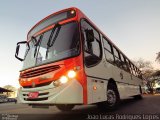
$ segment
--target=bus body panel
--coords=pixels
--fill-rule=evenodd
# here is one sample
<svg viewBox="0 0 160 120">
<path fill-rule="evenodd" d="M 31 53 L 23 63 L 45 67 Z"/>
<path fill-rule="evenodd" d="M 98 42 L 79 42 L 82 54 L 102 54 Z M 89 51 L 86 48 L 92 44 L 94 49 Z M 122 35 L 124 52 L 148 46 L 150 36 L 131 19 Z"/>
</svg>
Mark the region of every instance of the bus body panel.
<svg viewBox="0 0 160 120">
<path fill-rule="evenodd" d="M 130 76 L 127 72 L 123 71 L 126 72 L 123 74 L 130 77 L 127 78 L 126 76 L 125 79 L 121 80 L 120 75 L 121 69 L 117 68 L 109 63 L 104 59 L 99 64 L 93 67 L 89 68 L 87 68 L 86 66 L 85 71 L 88 77 L 87 78 L 87 84 L 88 88 L 87 90 L 88 100 L 88 104 L 100 102 L 105 101 L 107 100 L 107 96 L 106 96 L 108 81 L 111 79 L 115 80 L 119 93 L 121 99 L 124 99 L 129 97 L 132 96 L 136 95 L 141 94 L 139 90 L 139 85 L 141 85 L 141 80 L 139 80 L 135 77 L 131 80 L 135 81 L 134 84 L 129 84 L 131 83 Z M 96 88 L 98 89 L 94 90 L 94 86 L 98 87 Z"/>
<path fill-rule="evenodd" d="M 112 78 L 116 81 L 118 89 L 120 96 L 121 99 L 126 98 L 130 96 L 134 96 L 135 95 L 140 94 L 139 91 L 139 87 L 141 84 L 141 80 L 137 80 L 139 79 L 137 77 L 133 77 L 133 74 L 131 78 L 131 76 L 132 75 L 127 72 L 121 69 L 116 67 L 117 66 L 113 66 L 112 68 L 113 74 Z M 120 73 L 124 74 L 123 75 L 123 80 L 120 76 Z"/>
<path fill-rule="evenodd" d="M 101 102 L 102 102 L 107 100 L 106 89 L 107 91 L 107 86 L 106 86 L 108 82 L 109 81 L 104 80 L 91 77 L 87 77 L 87 82 L 88 90 L 87 88 L 88 102 L 87 100 L 88 104 L 96 103 Z"/>
</svg>

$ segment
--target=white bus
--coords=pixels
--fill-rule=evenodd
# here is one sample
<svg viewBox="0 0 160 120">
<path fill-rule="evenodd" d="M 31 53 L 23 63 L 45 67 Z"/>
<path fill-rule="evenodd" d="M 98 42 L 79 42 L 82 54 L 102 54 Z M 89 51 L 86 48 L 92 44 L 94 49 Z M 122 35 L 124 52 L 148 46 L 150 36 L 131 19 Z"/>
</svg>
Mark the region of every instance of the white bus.
<svg viewBox="0 0 160 120">
<path fill-rule="evenodd" d="M 118 47 L 89 20 L 79 9 L 75 8 L 68 8 L 52 14 L 42 20 L 35 25 L 29 32 L 27 36 L 27 41 L 18 42 L 17 45 L 15 57 L 20 60 L 24 62 L 22 70 L 20 72 L 19 82 L 21 86 L 18 92 L 18 102 L 28 104 L 34 106 L 44 106 L 55 105 L 61 110 L 70 110 L 76 105 L 97 104 L 100 108 L 105 109 L 114 109 L 119 104 L 119 100 L 130 96 L 138 98 L 142 97 L 143 84 L 141 71 L 128 59 Z M 22 44 L 27 46 L 25 54 L 23 58 L 19 58 L 19 50 L 21 53 Z"/>
</svg>

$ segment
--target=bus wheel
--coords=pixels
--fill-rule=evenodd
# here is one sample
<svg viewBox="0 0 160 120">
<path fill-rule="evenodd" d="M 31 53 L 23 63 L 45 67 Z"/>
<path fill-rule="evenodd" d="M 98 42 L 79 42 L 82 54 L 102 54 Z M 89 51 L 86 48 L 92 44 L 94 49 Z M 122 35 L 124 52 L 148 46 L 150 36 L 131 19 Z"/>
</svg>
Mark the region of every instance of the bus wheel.
<svg viewBox="0 0 160 120">
<path fill-rule="evenodd" d="M 120 100 L 119 93 L 116 86 L 114 84 L 110 84 L 108 89 L 106 93 L 107 97 L 107 101 L 99 103 L 98 102 L 98 107 L 103 110 L 111 111 L 116 109 L 118 105 Z"/>
<path fill-rule="evenodd" d="M 139 89 L 140 93 L 139 95 L 136 95 L 135 94 L 134 99 L 138 100 L 143 99 L 142 93 L 143 95 L 142 90 L 140 85 Z"/>
<path fill-rule="evenodd" d="M 73 109 L 74 107 L 74 105 L 66 104 L 59 104 L 61 105 L 56 105 L 57 108 L 62 111 L 69 111 Z"/>
<path fill-rule="evenodd" d="M 139 100 L 143 99 L 142 95 L 135 95 L 134 98 L 135 100 Z"/>
</svg>

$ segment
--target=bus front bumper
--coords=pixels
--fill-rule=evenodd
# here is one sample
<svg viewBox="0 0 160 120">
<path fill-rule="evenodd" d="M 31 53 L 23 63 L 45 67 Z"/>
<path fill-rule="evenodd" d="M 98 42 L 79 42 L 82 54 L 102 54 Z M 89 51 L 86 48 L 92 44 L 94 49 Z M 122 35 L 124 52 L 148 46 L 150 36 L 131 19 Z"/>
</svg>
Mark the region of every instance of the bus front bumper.
<svg viewBox="0 0 160 120">
<path fill-rule="evenodd" d="M 83 89 L 81 84 L 76 80 L 73 80 L 69 82 L 60 86 L 56 87 L 53 84 L 53 82 L 50 84 L 46 86 L 39 87 L 33 88 L 23 88 L 19 89 L 17 96 L 17 101 L 18 103 L 35 104 L 83 104 Z M 29 93 L 33 93 L 34 92 L 38 92 L 39 94 L 37 98 L 30 99 L 28 96 Z"/>
</svg>

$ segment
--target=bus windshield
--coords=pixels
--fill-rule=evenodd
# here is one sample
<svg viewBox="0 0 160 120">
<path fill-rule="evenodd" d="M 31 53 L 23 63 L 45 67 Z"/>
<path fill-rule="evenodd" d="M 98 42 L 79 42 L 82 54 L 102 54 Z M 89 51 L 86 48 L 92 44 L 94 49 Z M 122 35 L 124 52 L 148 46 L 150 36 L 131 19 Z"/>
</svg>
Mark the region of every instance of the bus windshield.
<svg viewBox="0 0 160 120">
<path fill-rule="evenodd" d="M 24 61 L 23 68 L 22 68 L 23 70 L 29 68 L 36 66 L 43 65 L 41 64 L 46 64 L 51 62 L 55 62 L 61 60 L 76 56 L 79 54 L 80 48 L 79 31 L 77 22 L 72 22 L 68 23 L 61 25 L 59 30 L 57 33 L 55 29 L 54 31 L 56 32 L 54 34 L 52 29 L 41 34 L 37 36 L 36 35 L 36 40 L 39 40 L 37 45 L 36 43 L 35 45 L 35 39 L 30 41 L 29 44 L 30 48 L 29 51 L 26 52 L 27 54 Z M 48 47 L 48 43 L 49 39 L 54 39 L 54 41 L 52 45 Z M 55 34 L 57 34 L 57 36 L 55 39 Z M 52 38 L 51 36 L 52 34 Z"/>
</svg>

